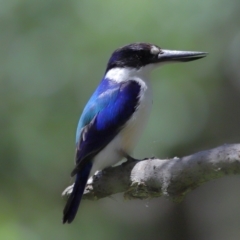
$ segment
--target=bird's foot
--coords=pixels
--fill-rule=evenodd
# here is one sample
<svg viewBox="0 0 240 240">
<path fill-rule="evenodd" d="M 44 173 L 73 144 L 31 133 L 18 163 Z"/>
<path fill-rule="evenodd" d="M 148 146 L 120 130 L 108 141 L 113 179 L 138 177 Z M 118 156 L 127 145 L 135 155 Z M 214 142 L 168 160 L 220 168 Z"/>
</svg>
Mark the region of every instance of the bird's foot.
<svg viewBox="0 0 240 240">
<path fill-rule="evenodd" d="M 130 162 L 139 161 L 139 160 L 134 158 L 129 155 L 126 155 L 126 158 L 128 162 Z"/>
<path fill-rule="evenodd" d="M 73 183 L 72 185 L 68 187 L 62 192 L 62 196 L 66 196 L 64 195 L 68 196 L 72 193 L 74 185 Z"/>
<path fill-rule="evenodd" d="M 151 160 L 158 159 L 154 156 L 150 157 L 148 157 L 141 159 L 144 160 Z"/>
</svg>

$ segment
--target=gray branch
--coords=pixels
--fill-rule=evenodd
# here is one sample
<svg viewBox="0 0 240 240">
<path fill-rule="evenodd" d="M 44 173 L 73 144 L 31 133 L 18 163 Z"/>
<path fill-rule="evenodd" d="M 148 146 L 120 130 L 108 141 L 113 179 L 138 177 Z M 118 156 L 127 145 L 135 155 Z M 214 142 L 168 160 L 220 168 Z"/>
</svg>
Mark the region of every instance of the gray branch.
<svg viewBox="0 0 240 240">
<path fill-rule="evenodd" d="M 116 193 L 124 192 L 125 198 L 130 199 L 138 198 L 139 199 L 151 198 L 163 196 L 170 198 L 175 201 L 181 201 L 186 194 L 201 185 L 213 179 L 219 178 L 227 175 L 240 174 L 240 144 L 233 144 L 229 145 L 225 145 L 209 150 L 199 152 L 192 155 L 180 158 L 164 159 L 146 159 L 138 161 L 129 161 L 119 166 L 105 169 L 93 177 L 92 182 L 87 185 L 84 194 L 84 198 L 87 199 L 95 200 L 109 196 Z"/>
</svg>

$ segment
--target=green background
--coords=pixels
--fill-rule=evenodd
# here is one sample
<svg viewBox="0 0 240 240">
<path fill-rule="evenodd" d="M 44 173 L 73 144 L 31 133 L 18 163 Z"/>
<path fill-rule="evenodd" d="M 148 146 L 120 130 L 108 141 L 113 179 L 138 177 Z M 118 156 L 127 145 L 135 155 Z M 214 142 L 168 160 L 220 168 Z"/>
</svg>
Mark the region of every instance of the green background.
<svg viewBox="0 0 240 240">
<path fill-rule="evenodd" d="M 210 53 L 208 57 L 195 62 L 167 65 L 155 71 L 152 76 L 154 95 L 153 110 L 147 127 L 135 151 L 135 158 L 141 158 L 154 155 L 163 158 L 179 157 L 227 143 L 240 142 L 240 0 L 210 0 L 196 1 L 180 0 L 159 1 L 155 0 L 143 1 L 124 0 L 120 1 L 58 0 L 0 0 L 0 125 L 1 129 L 0 148 L 0 239 L 6 240 L 37 239 L 96 239 L 177 240 L 203 240 L 240 239 L 240 176 L 227 177 L 210 182 L 190 193 L 180 205 L 163 198 L 139 201 L 125 201 L 121 194 L 95 202 L 83 201 L 75 221 L 70 225 L 62 225 L 61 220 L 65 201 L 60 194 L 71 182 L 70 173 L 74 166 L 75 130 L 82 109 L 103 75 L 108 58 L 114 49 L 132 42 L 150 42 L 167 49 L 206 51 Z"/>
</svg>

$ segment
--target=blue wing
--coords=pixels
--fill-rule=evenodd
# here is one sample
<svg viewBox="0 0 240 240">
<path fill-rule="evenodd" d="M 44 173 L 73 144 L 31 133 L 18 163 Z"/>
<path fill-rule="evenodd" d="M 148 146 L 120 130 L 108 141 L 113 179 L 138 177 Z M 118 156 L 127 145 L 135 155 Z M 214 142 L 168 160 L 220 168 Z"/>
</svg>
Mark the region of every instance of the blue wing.
<svg viewBox="0 0 240 240">
<path fill-rule="evenodd" d="M 139 103 L 139 95 L 141 88 L 138 82 L 132 80 L 122 83 L 118 83 L 107 79 L 103 79 L 86 106 L 80 119 L 76 136 L 76 166 L 71 175 L 73 176 L 82 169 L 85 163 L 89 161 L 107 145 L 119 132 L 135 111 Z"/>
</svg>

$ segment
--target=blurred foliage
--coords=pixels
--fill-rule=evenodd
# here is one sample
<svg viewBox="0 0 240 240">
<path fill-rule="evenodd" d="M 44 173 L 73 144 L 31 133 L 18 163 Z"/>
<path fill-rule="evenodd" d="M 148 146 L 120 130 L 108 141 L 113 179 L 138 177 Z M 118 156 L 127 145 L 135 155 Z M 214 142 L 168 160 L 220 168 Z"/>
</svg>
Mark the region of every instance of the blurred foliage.
<svg viewBox="0 0 240 240">
<path fill-rule="evenodd" d="M 193 192 L 180 204 L 175 204 L 163 199 L 156 199 L 147 201 L 123 201 L 122 194 L 96 202 L 83 201 L 76 220 L 70 225 L 61 225 L 62 211 L 65 201 L 60 195 L 63 189 L 71 182 L 70 173 L 73 167 L 75 130 L 79 116 L 86 102 L 103 75 L 107 60 L 113 50 L 118 47 L 133 42 L 151 42 L 169 49 L 208 51 L 210 55 L 206 58 L 195 62 L 165 66 L 153 73 L 154 99 L 153 111 L 147 128 L 134 155 L 140 158 L 154 155 L 162 158 L 166 157 L 181 156 L 226 143 L 239 142 L 240 136 L 239 124 L 240 120 L 240 0 L 166 1 L 137 1 L 37 0 L 10 0 L 1 1 L 0 16 L 0 79 L 1 83 L 0 94 L 1 128 L 0 149 L 1 153 L 0 184 L 1 188 L 0 205 L 0 238 L 9 240 L 34 239 L 167 239 L 215 240 L 240 238 L 240 193 L 239 188 L 240 178 L 236 176 L 214 181 L 201 187 Z"/>
</svg>

